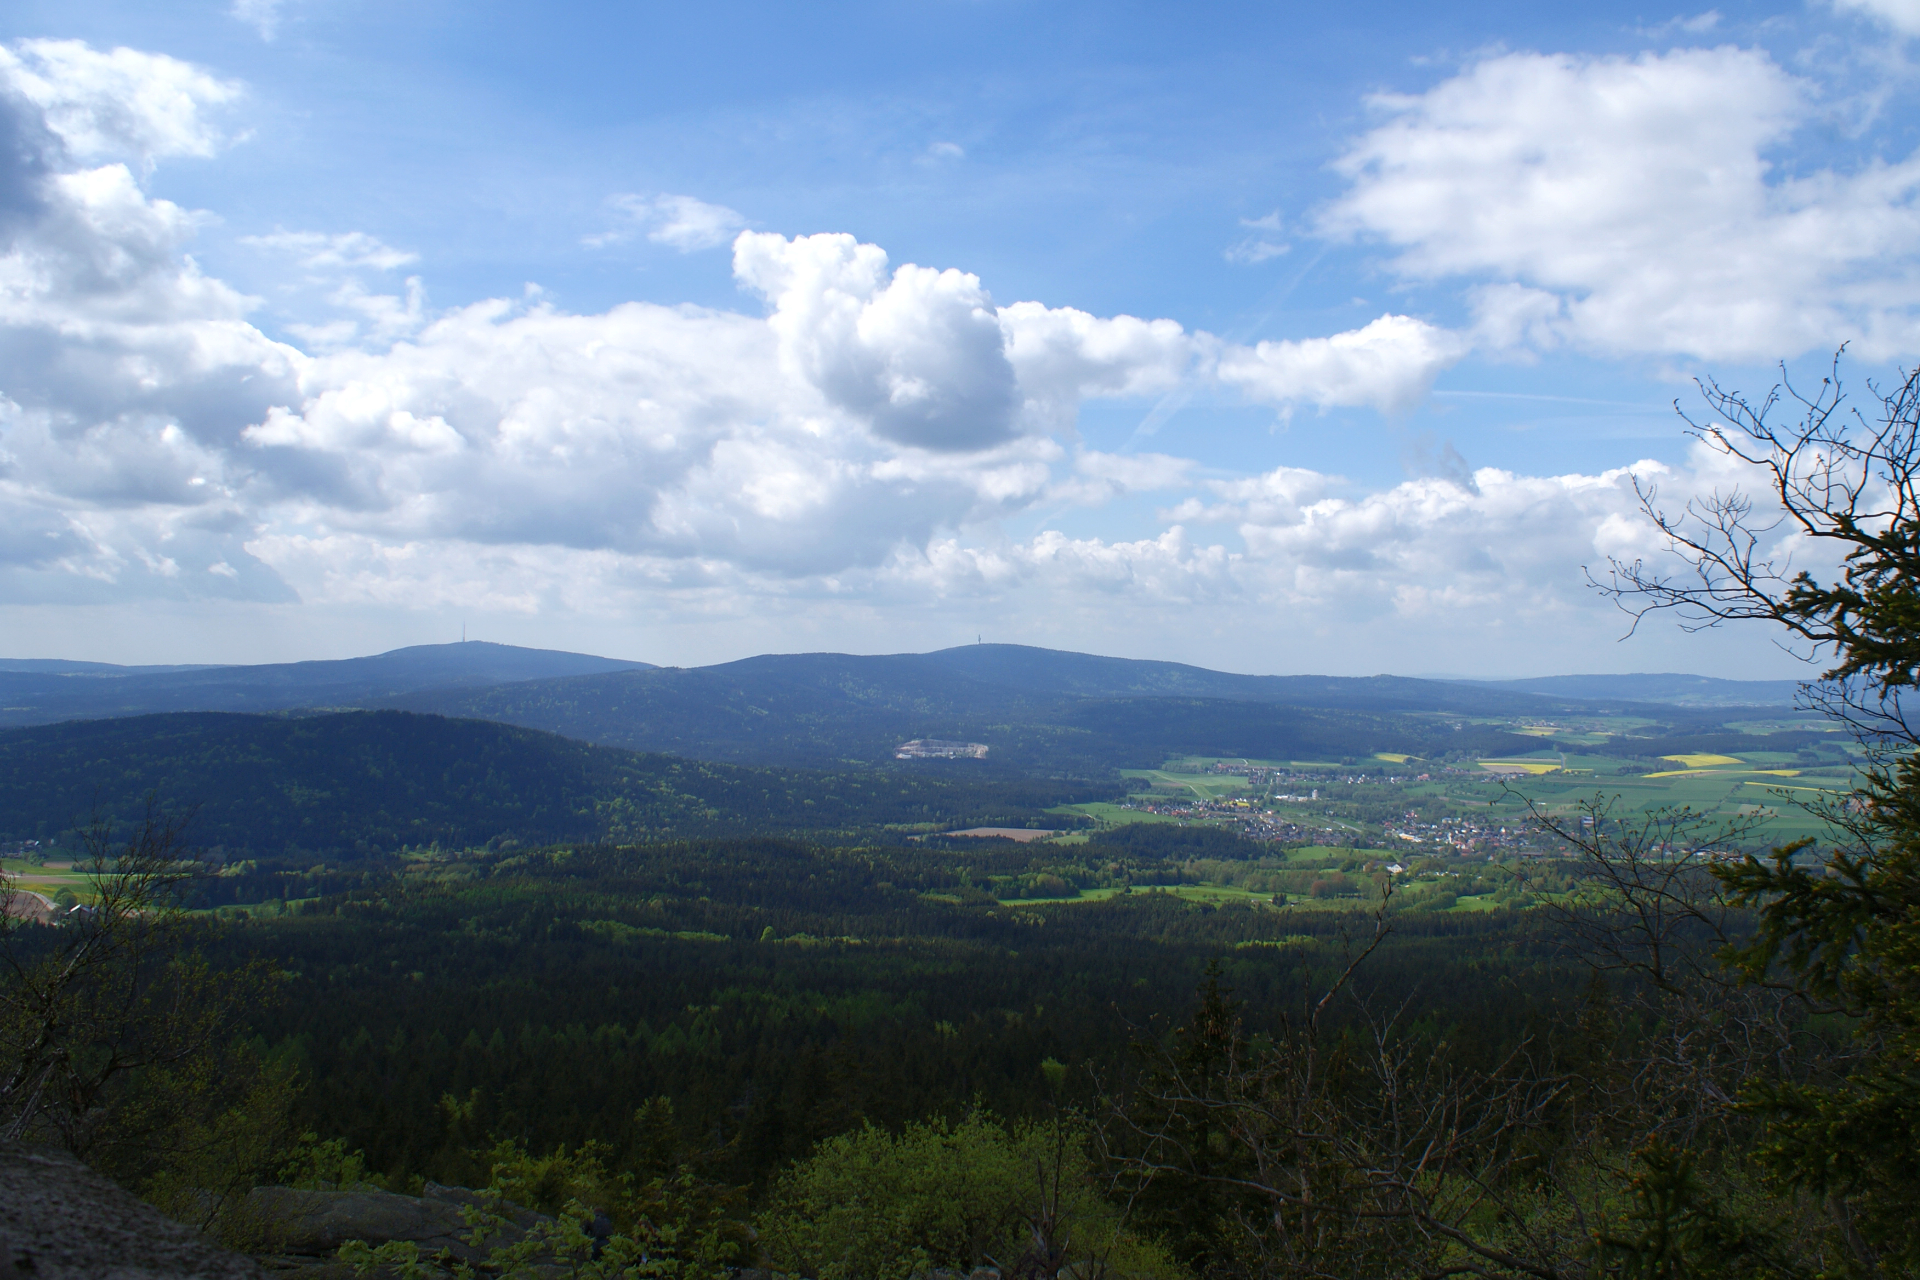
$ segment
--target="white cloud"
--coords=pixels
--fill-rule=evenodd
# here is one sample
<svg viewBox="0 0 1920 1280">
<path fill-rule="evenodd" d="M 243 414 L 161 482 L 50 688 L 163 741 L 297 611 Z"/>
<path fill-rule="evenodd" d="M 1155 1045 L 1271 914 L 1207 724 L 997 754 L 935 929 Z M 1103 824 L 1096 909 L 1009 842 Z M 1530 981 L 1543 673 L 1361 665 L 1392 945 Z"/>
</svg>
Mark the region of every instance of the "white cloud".
<svg viewBox="0 0 1920 1280">
<path fill-rule="evenodd" d="M 735 245 L 735 276 L 773 303 L 770 326 L 777 339 L 782 366 L 817 388 L 829 403 L 869 424 L 877 434 L 896 443 L 934 450 L 975 450 L 1006 442 L 1019 433 L 1015 415 L 1021 401 L 997 312 L 976 276 L 951 269 L 942 271 L 906 264 L 889 274 L 885 252 L 846 235 L 823 234 L 789 240 L 774 234 L 743 233 Z"/>
<path fill-rule="evenodd" d="M 1146 320 L 1124 315 L 1104 319 L 1073 308 L 1049 308 L 1037 302 L 1017 302 L 998 311 L 1007 357 L 1013 367 L 1031 426 L 1044 430 L 1070 431 L 1083 399 L 1164 395 L 1202 372 L 1202 363 L 1216 344 L 1205 335 L 1190 335 L 1175 320 Z"/>
<path fill-rule="evenodd" d="M 1244 265 L 1255 265 L 1286 254 L 1292 246 L 1284 242 L 1278 242 L 1262 236 L 1251 236 L 1236 242 L 1222 254 L 1228 261 Z"/>
<path fill-rule="evenodd" d="M 1380 241 L 1394 249 L 1393 267 L 1408 278 L 1480 280 L 1482 332 L 1512 340 L 1561 340 L 1594 351 L 1741 360 L 1787 357 L 1856 337 L 1860 353 L 1875 359 L 1920 351 L 1920 158 L 1788 175 L 1774 172 L 1769 156 L 1812 117 L 1814 90 L 1758 51 L 1727 47 L 1626 58 L 1517 54 L 1488 59 L 1421 95 L 1385 95 L 1373 103 L 1388 120 L 1358 141 L 1338 165 L 1352 185 L 1324 214 L 1326 231 Z"/>
<path fill-rule="evenodd" d="M 949 141 L 937 141 L 928 146 L 926 156 L 933 161 L 956 161 L 964 158 L 966 154 L 965 149 L 959 144 Z"/>
<path fill-rule="evenodd" d="M 1717 10 L 1708 10 L 1697 14 L 1677 16 L 1660 23 L 1636 28 L 1638 34 L 1653 39 L 1670 39 L 1677 33 L 1694 36 L 1704 35 L 1717 29 L 1723 20 L 1723 15 Z"/>
<path fill-rule="evenodd" d="M 1835 11 L 1857 13 L 1884 24 L 1900 34 L 1909 36 L 1920 35 L 1920 0 L 1832 0 Z"/>
<path fill-rule="evenodd" d="M 419 276 L 408 276 L 396 293 L 369 286 L 360 273 L 387 273 L 418 262 L 418 255 L 392 247 L 364 232 L 329 233 L 279 230 L 269 234 L 240 237 L 239 243 L 294 262 L 305 274 L 304 286 L 284 278 L 278 290 L 282 307 L 291 304 L 319 305 L 332 310 L 330 318 L 287 319 L 284 330 L 314 350 L 332 350 L 347 346 L 383 346 L 418 332 L 427 321 L 425 284 Z"/>
<path fill-rule="evenodd" d="M 254 28 L 263 40 L 270 42 L 275 38 L 281 18 L 282 0 L 234 0 L 228 14 L 232 18 Z"/>
<path fill-rule="evenodd" d="M 1000 614 L 1026 612 L 1029 642 L 1088 648 L 1089 635 L 1141 638 L 1127 651 L 1159 656 L 1202 641 L 1202 652 L 1235 651 L 1253 669 L 1370 672 L 1424 661 L 1427 669 L 1540 672 L 1635 660 L 1608 650 L 1626 623 L 1584 587 L 1583 565 L 1603 571 L 1609 554 L 1630 558 L 1661 551 L 1637 512 L 1633 475 L 1689 493 L 1713 477 L 1644 462 L 1594 475 L 1527 476 L 1482 467 L 1469 487 L 1448 479 L 1417 479 L 1371 493 L 1315 471 L 1284 467 L 1256 477 L 1205 482 L 1209 492 L 1161 513 L 1168 526 L 1150 537 L 1114 540 L 1046 531 L 1019 542 L 945 537 L 900 554 L 876 574 L 876 585 L 899 597 L 949 609 L 985 599 Z M 1195 531 L 1194 524 L 1230 527 L 1214 537 Z"/>
<path fill-rule="evenodd" d="M 418 254 L 396 249 L 363 232 L 330 233 L 277 231 L 270 234 L 242 237 L 239 243 L 289 256 L 304 268 L 311 270 L 340 269 L 368 269 L 388 271 L 418 262 Z"/>
<path fill-rule="evenodd" d="M 1463 337 L 1415 318 L 1388 314 L 1357 330 L 1328 337 L 1290 341 L 1263 341 L 1251 348 L 1237 347 L 1221 352 L 1217 374 L 1222 382 L 1242 388 L 1251 398 L 1285 406 L 1308 403 L 1321 407 L 1370 407 L 1392 415 L 1406 412 L 1428 393 L 1436 376 L 1468 353 L 1469 344 Z"/>
<path fill-rule="evenodd" d="M 32 39 L 0 47 L 0 82 L 38 109 L 45 129 L 58 138 L 73 161 L 125 158 L 143 165 L 171 156 L 212 157 L 229 139 L 212 120 L 212 115 L 242 96 L 239 83 L 221 80 L 191 64 L 170 57 L 123 48 L 100 52 L 81 41 Z"/>
<path fill-rule="evenodd" d="M 1097 506 L 1126 495 L 1187 488 L 1198 465 L 1191 460 L 1158 453 L 1129 454 L 1125 455 L 1086 450 L 1075 454 L 1072 474 L 1054 484 L 1046 495 L 1047 500 L 1081 506 Z"/>
<path fill-rule="evenodd" d="M 612 197 L 609 203 L 628 220 L 625 226 L 584 239 L 591 248 L 628 241 L 635 233 L 643 233 L 648 240 L 688 253 L 725 245 L 747 225 L 745 218 L 732 209 L 684 195 L 663 194 L 651 196 L 624 194 Z"/>
<path fill-rule="evenodd" d="M 1242 238 L 1227 248 L 1223 255 L 1228 261 L 1244 265 L 1255 265 L 1286 254 L 1292 246 L 1280 238 L 1283 228 L 1280 215 L 1277 210 L 1258 218 L 1243 218 L 1238 221 L 1242 227 L 1255 233 Z"/>
<path fill-rule="evenodd" d="M 1417 628 L 1422 653 L 1440 667 L 1485 671 L 1492 662 L 1539 671 L 1526 652 L 1551 636 L 1557 647 L 1548 665 L 1608 660 L 1604 645 L 1626 625 L 1585 587 L 1584 567 L 1604 572 L 1608 557 L 1659 556 L 1664 548 L 1640 513 L 1633 478 L 1685 495 L 1729 479 L 1713 457 L 1699 450 L 1686 470 L 1646 461 L 1596 474 L 1526 476 L 1495 468 L 1478 469 L 1469 485 L 1442 478 L 1417 479 L 1371 493 L 1315 471 L 1283 467 L 1255 477 L 1205 482 L 1212 499 L 1195 497 L 1161 514 L 1169 527 L 1152 537 L 1122 542 L 1046 531 L 1023 542 L 989 544 L 942 538 L 885 566 L 881 576 L 933 600 L 983 596 L 1007 604 L 1043 601 L 1062 621 L 1062 640 L 1097 619 L 1115 634 L 1137 626 L 1170 641 L 1176 630 L 1211 632 L 1247 626 L 1273 652 L 1318 654 L 1306 661 L 1353 671 L 1357 662 L 1407 663 L 1406 629 Z M 1195 535 L 1193 523 L 1230 526 L 1241 544 Z"/>
<path fill-rule="evenodd" d="M 1392 605 L 1399 615 L 1484 607 L 1511 614 L 1551 613 L 1582 602 L 1580 565 L 1601 563 L 1621 546 L 1603 545 L 1635 507 L 1632 475 L 1662 476 L 1667 468 L 1646 462 L 1592 476 L 1528 477 L 1486 467 L 1474 473 L 1472 488 L 1448 479 L 1419 479 L 1360 497 L 1323 496 L 1311 479 L 1294 473 L 1255 487 L 1220 486 L 1229 514 L 1237 505 L 1249 558 L 1261 561 L 1276 587 L 1323 604 L 1345 598 Z"/>
</svg>

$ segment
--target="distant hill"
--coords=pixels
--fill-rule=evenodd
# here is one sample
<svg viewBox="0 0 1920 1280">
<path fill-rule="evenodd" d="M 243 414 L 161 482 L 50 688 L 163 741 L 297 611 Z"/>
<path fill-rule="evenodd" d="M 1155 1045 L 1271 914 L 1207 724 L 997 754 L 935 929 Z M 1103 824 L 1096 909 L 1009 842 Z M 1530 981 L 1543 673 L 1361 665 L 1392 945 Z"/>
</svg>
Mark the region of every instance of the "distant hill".
<svg viewBox="0 0 1920 1280">
<path fill-rule="evenodd" d="M 1495 706 L 1547 713 L 1560 704 L 1554 700 L 1419 681 L 1304 678 L 1291 685 L 1164 663 L 1140 663 L 1012 646 L 976 646 L 925 655 L 773 654 L 704 668 L 634 671 L 395 697 L 387 704 L 418 711 L 512 723 L 638 750 L 671 752 L 704 759 L 817 767 L 880 764 L 906 739 L 934 737 L 986 743 L 988 759 L 945 766 L 974 772 L 1100 776 L 1114 768 L 1152 766 L 1177 753 L 1320 760 L 1367 757 L 1376 752 L 1498 752 L 1530 749 L 1530 741 L 1507 733 L 1412 720 L 1396 712 Z M 1309 705 L 1283 703 L 1291 692 Z"/>
<path fill-rule="evenodd" d="M 912 661 L 998 687 L 1040 693 L 1098 697 L 1177 697 L 1259 702 L 1343 710 L 1447 712 L 1467 714 L 1528 714 L 1548 710 L 1552 702 L 1572 695 L 1489 686 L 1464 690 L 1455 682 L 1399 677 L 1260 676 L 1225 673 L 1178 663 L 1098 656 L 1014 644 L 960 646 L 923 655 L 904 655 L 866 661 Z"/>
<path fill-rule="evenodd" d="M 1664 673 L 1652 674 L 1554 676 L 1513 681 L 1459 681 L 1474 688 L 1548 697 L 1663 704 L 1702 708 L 1747 706 L 1792 707 L 1802 683 L 1794 680 L 1739 681 L 1692 675 Z"/>
<path fill-rule="evenodd" d="M 868 830 L 895 823 L 1038 825 L 1045 807 L 1107 794 L 1097 788 L 998 783 L 975 777 L 754 769 L 599 747 L 507 725 L 386 711 L 295 717 L 185 712 L 0 731 L 0 840 L 57 837 L 85 820 L 96 805 L 114 821 L 137 817 L 149 792 L 173 807 L 200 806 L 189 835 L 197 847 L 223 846 L 231 856 L 364 855 L 437 842 L 459 848 L 495 841 L 635 840 L 725 834 Z"/>
<path fill-rule="evenodd" d="M 271 711 L 303 708 L 360 706 L 399 694 L 434 689 L 472 688 L 509 682 L 647 668 L 650 664 L 482 642 L 408 647 L 363 658 L 281 664 L 192 667 L 117 667 L 105 664 L 31 660 L 0 660 L 0 726 L 43 724 L 72 719 L 113 717 L 175 711 Z"/>
<path fill-rule="evenodd" d="M 1253 676 L 1161 661 L 1135 660 L 1004 644 L 960 646 L 923 655 L 779 654 L 696 668 L 665 668 L 586 655 L 475 642 L 411 648 L 345 661 L 199 668 L 128 668 L 37 660 L 0 661 L 0 726 L 191 711 L 259 712 L 383 708 L 516 725 L 609 746 L 740 764 L 833 769 L 890 766 L 897 745 L 914 738 L 951 738 L 988 744 L 985 761 L 953 762 L 970 777 L 1105 777 L 1115 768 L 1157 765 L 1173 754 L 1336 761 L 1392 752 L 1427 757 L 1525 751 L 1528 741 L 1473 722 L 1485 717 L 1544 717 L 1638 710 L 1689 734 L 1719 731 L 1718 707 L 1789 704 L 1790 682 L 1735 682 L 1683 676 L 1597 676 L 1490 682 L 1395 677 Z"/>
<path fill-rule="evenodd" d="M 212 670 L 218 668 L 220 664 L 207 664 L 124 666 L 106 663 L 55 659 L 0 659 L 0 672 L 66 675 L 140 675 Z"/>
</svg>

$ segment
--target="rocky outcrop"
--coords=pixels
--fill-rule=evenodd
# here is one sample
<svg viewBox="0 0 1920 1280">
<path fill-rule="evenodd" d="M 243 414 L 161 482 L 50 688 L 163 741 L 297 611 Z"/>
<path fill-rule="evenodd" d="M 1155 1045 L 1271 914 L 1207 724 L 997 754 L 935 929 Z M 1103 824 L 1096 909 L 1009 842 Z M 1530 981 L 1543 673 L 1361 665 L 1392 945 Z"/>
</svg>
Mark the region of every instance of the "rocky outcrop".
<svg viewBox="0 0 1920 1280">
<path fill-rule="evenodd" d="M 262 1280 L 265 1274 L 255 1260 L 219 1249 L 193 1229 L 168 1218 L 62 1151 L 0 1145 L 0 1280 Z"/>
<path fill-rule="evenodd" d="M 469 1244 L 473 1232 L 462 1209 L 488 1207 L 481 1195 L 468 1189 L 428 1183 L 419 1198 L 376 1190 L 311 1190 L 282 1187 L 257 1187 L 248 1196 L 244 1210 L 274 1251 L 272 1260 L 281 1267 L 331 1258 L 346 1241 L 359 1241 L 374 1247 L 393 1242 L 413 1242 L 422 1258 L 454 1262 L 484 1262 L 493 1246 L 518 1244 L 536 1224 L 550 1219 L 508 1202 L 490 1210 L 507 1221 L 490 1232 L 484 1249 Z M 603 1237 L 612 1226 L 603 1219 L 596 1222 L 594 1234 Z"/>
<path fill-rule="evenodd" d="M 245 1204 L 250 1219 L 259 1222 L 275 1249 L 291 1255 L 331 1256 L 348 1240 L 360 1240 L 375 1245 L 397 1240 L 416 1242 L 425 1253 L 465 1246 L 458 1237 L 469 1230 L 457 1206 L 443 1202 L 379 1191 L 330 1191 L 261 1186 L 250 1193 Z"/>
</svg>

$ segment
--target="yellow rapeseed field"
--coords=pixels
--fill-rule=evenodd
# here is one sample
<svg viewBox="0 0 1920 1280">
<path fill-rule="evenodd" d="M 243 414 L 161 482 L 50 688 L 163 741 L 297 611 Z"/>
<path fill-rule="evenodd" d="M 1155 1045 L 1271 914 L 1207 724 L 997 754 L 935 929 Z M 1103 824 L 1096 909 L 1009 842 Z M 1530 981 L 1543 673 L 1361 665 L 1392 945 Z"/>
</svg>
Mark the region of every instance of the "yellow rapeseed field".
<svg viewBox="0 0 1920 1280">
<path fill-rule="evenodd" d="M 1493 770 L 1522 770 L 1531 775 L 1540 775 L 1559 770 L 1562 766 L 1558 763 L 1530 760 L 1509 761 L 1497 760 L 1482 760 L 1477 763 L 1483 768 Z"/>
</svg>

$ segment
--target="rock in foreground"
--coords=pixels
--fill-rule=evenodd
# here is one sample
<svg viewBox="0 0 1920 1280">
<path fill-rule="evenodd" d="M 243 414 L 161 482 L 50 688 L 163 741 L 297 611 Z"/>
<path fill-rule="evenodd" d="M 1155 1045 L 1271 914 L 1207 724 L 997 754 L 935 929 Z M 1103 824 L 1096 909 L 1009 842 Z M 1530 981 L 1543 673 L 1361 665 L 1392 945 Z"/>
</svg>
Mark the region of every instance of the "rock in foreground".
<svg viewBox="0 0 1920 1280">
<path fill-rule="evenodd" d="M 264 1280 L 265 1273 L 253 1259 L 217 1248 L 192 1228 L 168 1218 L 63 1151 L 0 1145 L 0 1280 Z"/>
</svg>

